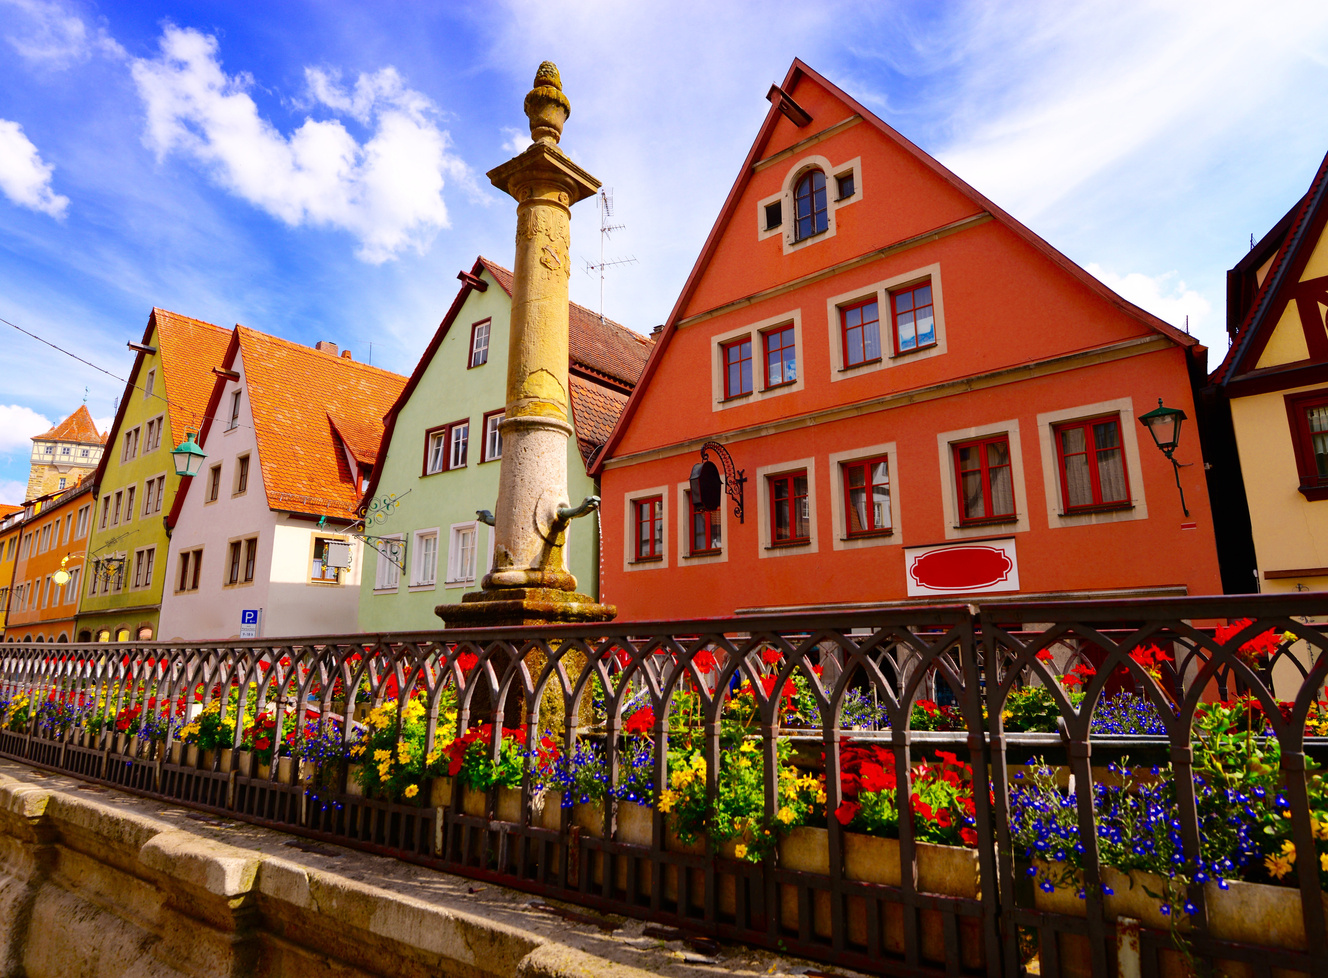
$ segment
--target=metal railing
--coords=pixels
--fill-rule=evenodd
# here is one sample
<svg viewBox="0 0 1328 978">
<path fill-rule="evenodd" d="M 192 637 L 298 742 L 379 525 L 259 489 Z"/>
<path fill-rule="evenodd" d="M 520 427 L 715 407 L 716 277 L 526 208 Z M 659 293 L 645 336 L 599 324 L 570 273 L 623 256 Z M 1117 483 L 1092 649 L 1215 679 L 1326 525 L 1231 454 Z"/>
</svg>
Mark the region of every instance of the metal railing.
<svg viewBox="0 0 1328 978">
<path fill-rule="evenodd" d="M 873 972 L 923 974 L 1173 974 L 1215 965 L 1227 973 L 1328 975 L 1322 879 L 1328 871 L 1328 796 L 1312 758 L 1328 756 L 1328 712 L 1321 713 L 1328 637 L 1312 620 L 1328 615 L 1328 594 L 1229 598 L 915 607 L 856 613 L 211 643 L 207 644 L 0 645 L 0 755 L 103 783 L 616 913 L 650 917 L 694 933 L 753 943 Z M 1231 931 L 1232 899 L 1282 907 L 1277 924 Z M 179 744 L 210 716 L 221 731 L 212 751 Z M 1110 719 L 1124 702 L 1147 721 L 1136 729 Z M 1245 720 L 1225 732 L 1220 717 Z"/>
</svg>

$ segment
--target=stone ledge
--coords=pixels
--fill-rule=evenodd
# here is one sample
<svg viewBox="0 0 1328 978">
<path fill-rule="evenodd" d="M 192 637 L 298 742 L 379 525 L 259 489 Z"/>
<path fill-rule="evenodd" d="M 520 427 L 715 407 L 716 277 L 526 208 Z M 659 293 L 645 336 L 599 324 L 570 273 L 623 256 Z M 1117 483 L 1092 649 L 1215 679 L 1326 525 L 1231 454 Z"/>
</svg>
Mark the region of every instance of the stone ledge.
<svg viewBox="0 0 1328 978">
<path fill-rule="evenodd" d="M 24 874 L 12 858 L 0 862 L 0 918 L 9 900 L 37 908 L 29 928 L 26 913 L 0 920 L 0 967 L 21 961 L 27 978 L 83 973 L 201 978 L 254 972 L 290 978 L 332 975 L 336 978 L 413 978 L 444 973 L 462 978 L 641 978 L 653 974 L 690 978 L 801 974 L 814 964 L 730 944 L 712 958 L 695 954 L 681 941 L 645 937 L 643 921 L 606 917 L 604 929 L 560 914 L 559 905 L 517 891 L 330 844 L 314 843 L 274 830 L 208 815 L 0 760 L 0 841 L 31 856 L 39 850 L 38 834 L 57 855 L 54 865 L 76 867 L 77 873 Z M 92 967 L 80 973 L 71 954 Z"/>
</svg>

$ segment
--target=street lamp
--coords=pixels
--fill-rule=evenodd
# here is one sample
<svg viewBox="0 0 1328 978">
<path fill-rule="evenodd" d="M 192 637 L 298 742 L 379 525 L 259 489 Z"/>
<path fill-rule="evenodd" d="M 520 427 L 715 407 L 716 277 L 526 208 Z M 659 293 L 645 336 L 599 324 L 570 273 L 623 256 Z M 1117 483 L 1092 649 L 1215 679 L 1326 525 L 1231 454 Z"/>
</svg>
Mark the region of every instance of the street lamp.
<svg viewBox="0 0 1328 978">
<path fill-rule="evenodd" d="M 176 474 L 182 477 L 192 477 L 197 475 L 201 468 L 201 464 L 207 456 L 194 440 L 194 432 L 188 432 L 185 440 L 170 453 L 175 461 Z"/>
<path fill-rule="evenodd" d="M 1181 425 L 1187 417 L 1183 410 L 1165 407 L 1160 397 L 1158 408 L 1143 415 L 1139 419 L 1149 432 L 1158 448 L 1166 457 L 1172 463 L 1183 512 L 1186 517 L 1190 515 L 1185 504 L 1183 490 L 1179 478 L 1180 465 L 1172 456 L 1178 445 Z"/>
<path fill-rule="evenodd" d="M 71 574 L 65 569 L 67 564 L 73 555 L 71 554 L 63 557 L 60 563 L 60 568 L 52 575 L 52 579 L 55 584 L 62 587 L 68 584 L 71 579 Z M 76 559 L 82 559 L 82 556 Z"/>
</svg>

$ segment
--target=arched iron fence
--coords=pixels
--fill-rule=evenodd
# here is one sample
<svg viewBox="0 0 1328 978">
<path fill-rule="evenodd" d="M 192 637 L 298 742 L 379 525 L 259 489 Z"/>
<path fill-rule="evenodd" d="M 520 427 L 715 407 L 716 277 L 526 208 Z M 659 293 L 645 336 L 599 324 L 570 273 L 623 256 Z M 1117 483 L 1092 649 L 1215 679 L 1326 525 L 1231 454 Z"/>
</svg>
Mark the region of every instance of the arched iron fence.
<svg viewBox="0 0 1328 978">
<path fill-rule="evenodd" d="M 841 614 L 177 644 L 0 645 L 0 755 L 84 778 L 586 905 L 872 971 L 919 974 L 1073 974 L 1328 974 L 1323 887 L 1328 880 L 1328 784 L 1318 770 L 1328 753 L 1326 595 L 1239 598 L 913 607 Z"/>
</svg>

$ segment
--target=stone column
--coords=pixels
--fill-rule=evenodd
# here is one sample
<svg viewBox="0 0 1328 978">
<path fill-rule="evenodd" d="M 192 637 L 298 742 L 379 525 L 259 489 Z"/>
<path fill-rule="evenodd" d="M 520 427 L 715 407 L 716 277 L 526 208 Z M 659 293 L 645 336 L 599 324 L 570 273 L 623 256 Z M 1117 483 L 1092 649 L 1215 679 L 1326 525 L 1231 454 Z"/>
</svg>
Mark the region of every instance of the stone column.
<svg viewBox="0 0 1328 978">
<path fill-rule="evenodd" d="M 568 507 L 566 464 L 571 427 L 568 373 L 568 281 L 570 274 L 570 205 L 595 194 L 600 182 L 568 158 L 557 146 L 570 109 L 555 65 L 543 62 L 525 102 L 533 144 L 518 156 L 488 173 L 491 182 L 518 201 L 505 418 L 500 427 L 503 439 L 499 495 L 495 505 L 495 562 L 480 591 L 465 595 L 460 605 L 438 605 L 436 612 L 450 628 L 564 621 L 599 621 L 611 619 L 617 611 L 575 591 L 577 582 L 567 569 L 564 550 L 568 520 L 559 517 L 559 509 Z"/>
</svg>

